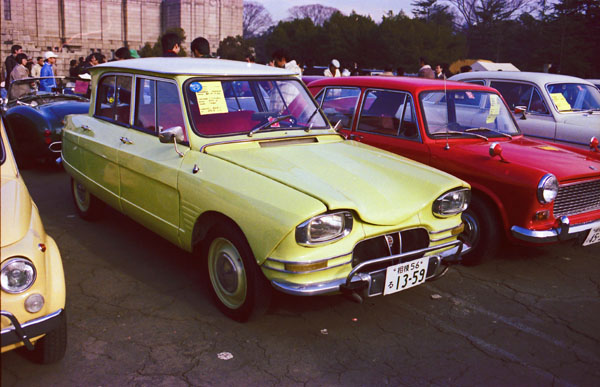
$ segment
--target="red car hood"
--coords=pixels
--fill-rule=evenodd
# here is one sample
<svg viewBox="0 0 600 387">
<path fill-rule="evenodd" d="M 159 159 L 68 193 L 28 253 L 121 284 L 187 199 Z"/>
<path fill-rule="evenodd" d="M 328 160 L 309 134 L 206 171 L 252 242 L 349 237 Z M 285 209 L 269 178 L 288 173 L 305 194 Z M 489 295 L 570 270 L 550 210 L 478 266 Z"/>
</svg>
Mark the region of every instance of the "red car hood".
<svg viewBox="0 0 600 387">
<path fill-rule="evenodd" d="M 600 177 L 600 161 L 545 143 L 532 140 L 523 137 L 508 141 L 502 139 L 498 141 L 502 148 L 502 157 L 510 164 L 516 164 L 554 174 L 559 181 L 564 181 L 595 177 Z M 456 152 L 464 152 L 472 155 L 475 154 L 483 156 L 482 163 L 489 166 L 489 160 L 500 160 L 498 156 L 492 158 L 489 154 L 490 145 L 494 142 L 490 139 L 490 142 L 463 143 L 461 144 L 455 143 L 450 146 Z M 471 156 L 464 158 L 474 160 Z M 461 156 L 454 154 L 455 158 Z"/>
</svg>

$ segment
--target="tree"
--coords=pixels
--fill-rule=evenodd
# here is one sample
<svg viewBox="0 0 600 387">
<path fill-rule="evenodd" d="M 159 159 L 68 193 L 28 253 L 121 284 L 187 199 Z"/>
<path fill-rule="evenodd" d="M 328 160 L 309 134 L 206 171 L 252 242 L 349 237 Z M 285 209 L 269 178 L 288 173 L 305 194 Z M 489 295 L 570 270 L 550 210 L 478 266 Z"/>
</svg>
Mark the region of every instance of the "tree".
<svg viewBox="0 0 600 387">
<path fill-rule="evenodd" d="M 271 15 L 262 4 L 250 1 L 244 1 L 243 8 L 243 37 L 246 38 L 256 37 L 267 31 L 269 27 L 273 26 L 273 21 Z"/>
<path fill-rule="evenodd" d="M 217 50 L 217 54 L 220 58 L 225 59 L 244 61 L 248 55 L 252 54 L 254 50 L 252 46 L 249 41 L 245 40 L 242 36 L 238 35 L 235 37 L 230 36 L 221 41 Z"/>
<path fill-rule="evenodd" d="M 324 6 L 320 4 L 309 4 L 311 5 L 295 6 L 289 9 L 288 12 L 291 16 L 291 19 L 301 19 L 308 18 L 312 20 L 315 25 L 322 26 L 324 22 L 330 19 L 333 14 L 340 11 L 337 9 L 332 7 Z"/>
<path fill-rule="evenodd" d="M 466 24 L 469 27 L 482 24 L 491 24 L 498 21 L 510 20 L 517 11 L 526 11 L 529 6 L 535 1 L 533 0 L 446 0 L 456 8 L 463 17 Z"/>
<path fill-rule="evenodd" d="M 452 24 L 454 20 L 454 15 L 449 10 L 449 6 L 439 4 L 437 0 L 418 0 L 411 3 L 413 10 L 413 14 L 415 18 L 429 22 L 434 22 L 446 24 Z"/>
</svg>

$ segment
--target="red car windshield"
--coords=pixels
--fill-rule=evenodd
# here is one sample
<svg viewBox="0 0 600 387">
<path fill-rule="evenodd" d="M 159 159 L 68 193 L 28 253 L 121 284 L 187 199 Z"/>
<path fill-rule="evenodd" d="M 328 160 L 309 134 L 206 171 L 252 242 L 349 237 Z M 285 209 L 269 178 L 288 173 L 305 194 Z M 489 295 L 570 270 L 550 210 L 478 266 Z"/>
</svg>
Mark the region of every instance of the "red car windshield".
<svg viewBox="0 0 600 387">
<path fill-rule="evenodd" d="M 428 134 L 432 136 L 444 133 L 456 134 L 486 132 L 485 137 L 521 134 L 511 114 L 501 98 L 495 93 L 483 91 L 465 90 L 452 90 L 440 91 L 427 91 L 420 94 L 421 105 L 423 112 L 423 116 Z"/>
</svg>

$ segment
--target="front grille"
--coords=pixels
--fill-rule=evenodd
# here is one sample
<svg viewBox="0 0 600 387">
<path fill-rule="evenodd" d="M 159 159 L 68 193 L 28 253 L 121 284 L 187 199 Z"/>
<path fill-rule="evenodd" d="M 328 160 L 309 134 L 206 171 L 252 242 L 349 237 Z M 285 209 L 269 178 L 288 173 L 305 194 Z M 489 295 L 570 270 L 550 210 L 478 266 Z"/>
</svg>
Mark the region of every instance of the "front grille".
<svg viewBox="0 0 600 387">
<path fill-rule="evenodd" d="M 600 209 L 600 179 L 596 180 L 560 186 L 554 204 L 554 208 L 553 212 L 555 217 L 574 215 Z"/>
<path fill-rule="evenodd" d="M 379 258 L 417 250 L 425 248 L 429 246 L 429 235 L 426 229 L 420 228 L 387 234 L 379 236 L 362 241 L 355 246 L 353 253 L 352 266 L 354 267 L 363 262 Z M 395 264 L 400 263 L 400 259 L 398 262 L 385 262 L 378 265 L 369 266 L 369 271 L 375 270 Z M 422 257 L 423 254 L 410 257 L 406 260 L 413 260 Z"/>
</svg>

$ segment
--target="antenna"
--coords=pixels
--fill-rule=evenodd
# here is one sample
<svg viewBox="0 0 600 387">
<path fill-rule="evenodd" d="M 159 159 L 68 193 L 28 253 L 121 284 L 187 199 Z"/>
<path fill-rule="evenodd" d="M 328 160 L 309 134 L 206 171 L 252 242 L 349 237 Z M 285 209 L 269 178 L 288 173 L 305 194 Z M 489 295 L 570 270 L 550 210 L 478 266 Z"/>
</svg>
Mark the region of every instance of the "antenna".
<svg viewBox="0 0 600 387">
<path fill-rule="evenodd" d="M 448 140 L 449 135 L 448 130 L 449 123 L 448 120 L 449 119 L 448 114 L 449 103 L 448 98 L 446 84 L 446 77 L 444 74 L 444 94 L 446 98 L 446 105 L 447 103 L 446 111 L 447 115 L 446 134 L 446 144 L 444 148 L 444 150 L 449 150 L 450 148 Z"/>
</svg>

